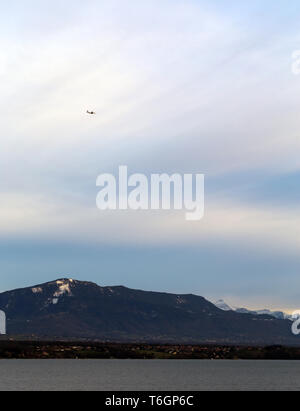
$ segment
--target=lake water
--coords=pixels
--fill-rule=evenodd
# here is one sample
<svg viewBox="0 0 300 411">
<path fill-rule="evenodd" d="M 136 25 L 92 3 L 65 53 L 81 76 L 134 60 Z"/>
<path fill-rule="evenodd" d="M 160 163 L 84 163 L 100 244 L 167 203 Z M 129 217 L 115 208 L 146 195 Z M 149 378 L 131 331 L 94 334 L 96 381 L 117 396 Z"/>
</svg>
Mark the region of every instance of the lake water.
<svg viewBox="0 0 300 411">
<path fill-rule="evenodd" d="M 300 390 L 300 362 L 292 361 L 220 361 L 134 360 L 0 360 L 0 391 L 15 390 L 56 390 L 72 390 L 83 391 L 87 390 L 108 391 L 190 391 L 217 390 Z"/>
</svg>

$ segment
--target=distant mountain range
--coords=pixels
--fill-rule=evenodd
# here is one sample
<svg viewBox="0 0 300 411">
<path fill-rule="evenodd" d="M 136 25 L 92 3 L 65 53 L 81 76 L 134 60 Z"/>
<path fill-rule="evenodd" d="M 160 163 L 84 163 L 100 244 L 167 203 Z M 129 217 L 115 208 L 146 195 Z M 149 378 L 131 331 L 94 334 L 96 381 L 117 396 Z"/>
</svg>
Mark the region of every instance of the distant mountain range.
<svg viewBox="0 0 300 411">
<path fill-rule="evenodd" d="M 9 335 L 43 339 L 87 339 L 118 342 L 136 342 L 192 344 L 249 344 L 253 345 L 290 344 L 298 345 L 300 340 L 292 335 L 290 321 L 275 318 L 268 315 L 246 314 L 238 312 L 222 310 L 202 297 L 193 295 L 180 295 L 134 290 L 123 287 L 102 287 L 90 282 L 83 282 L 70 279 L 60 279 L 60 280 L 0 294 L 0 309 L 7 313 L 7 327 Z"/>
<path fill-rule="evenodd" d="M 215 304 L 215 306 L 224 311 L 234 311 L 238 313 L 244 314 L 263 315 L 268 315 L 278 319 L 285 320 L 291 320 L 292 322 L 292 315 L 290 315 L 281 311 L 271 311 L 267 309 L 252 311 L 254 310 L 249 310 L 245 308 L 235 308 L 230 306 L 223 300 L 218 300 Z"/>
</svg>

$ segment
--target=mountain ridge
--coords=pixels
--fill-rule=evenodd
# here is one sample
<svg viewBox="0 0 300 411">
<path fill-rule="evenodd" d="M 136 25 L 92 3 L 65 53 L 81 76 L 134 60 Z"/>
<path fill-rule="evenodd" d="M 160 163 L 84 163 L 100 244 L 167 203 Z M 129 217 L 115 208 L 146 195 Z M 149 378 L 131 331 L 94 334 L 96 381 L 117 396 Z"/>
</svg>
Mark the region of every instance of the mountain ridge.
<svg viewBox="0 0 300 411">
<path fill-rule="evenodd" d="M 230 311 L 224 312 L 203 297 L 192 294 L 176 294 L 134 290 L 122 286 L 102 287 L 92 282 L 75 280 L 70 278 L 61 278 L 57 280 L 28 287 L 0 293 L 0 310 L 6 311 L 8 333 L 15 335 L 27 335 L 40 338 L 61 338 L 92 339 L 104 341 L 192 343 L 233 344 L 239 343 L 252 344 L 299 344 L 298 340 L 292 335 L 289 322 L 262 315 L 242 314 Z"/>
<path fill-rule="evenodd" d="M 292 315 L 290 315 L 282 311 L 272 311 L 268 309 L 256 310 L 251 310 L 246 308 L 229 306 L 225 301 L 221 299 L 215 302 L 214 305 L 218 308 L 224 311 L 233 311 L 244 314 L 264 315 L 268 315 L 278 319 L 287 320 L 291 320 L 292 322 L 293 318 Z"/>
</svg>

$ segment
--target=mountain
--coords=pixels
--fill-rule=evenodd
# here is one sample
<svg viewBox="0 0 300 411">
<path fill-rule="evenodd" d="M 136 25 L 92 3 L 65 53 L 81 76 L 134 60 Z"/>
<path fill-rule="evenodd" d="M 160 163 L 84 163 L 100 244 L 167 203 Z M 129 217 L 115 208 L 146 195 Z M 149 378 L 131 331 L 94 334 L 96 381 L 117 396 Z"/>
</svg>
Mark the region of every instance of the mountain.
<svg viewBox="0 0 300 411">
<path fill-rule="evenodd" d="M 283 312 L 279 311 L 272 311 L 267 309 L 254 311 L 253 310 L 249 310 L 245 308 L 233 308 L 229 306 L 226 302 L 222 300 L 218 300 L 214 305 L 220 309 L 224 311 L 234 311 L 238 313 L 245 314 L 262 315 L 266 315 L 271 316 L 278 319 L 285 320 L 292 320 L 292 316 Z"/>
<path fill-rule="evenodd" d="M 238 308 L 234 311 L 241 313 L 253 314 L 262 315 L 268 315 L 278 319 L 286 319 L 291 320 L 292 318 L 292 316 L 280 311 L 272 311 L 267 309 L 254 311 L 248 310 L 244 308 Z"/>
<path fill-rule="evenodd" d="M 218 308 L 224 311 L 234 311 L 234 309 L 229 306 L 224 300 L 218 300 L 214 305 Z"/>
<path fill-rule="evenodd" d="M 101 287 L 93 283 L 66 279 L 54 281 L 28 288 L 11 291 L 0 294 L 0 309 L 7 313 L 7 328 L 10 335 L 28 336 L 32 338 L 55 339 L 63 338 L 70 339 L 91 339 L 104 341 L 127 342 L 213 343 L 252 344 L 298 344 L 300 340 L 292 335 L 290 322 L 263 315 L 242 314 L 231 311 L 223 311 L 202 297 L 193 295 L 180 295 L 134 290 L 123 287 Z"/>
</svg>

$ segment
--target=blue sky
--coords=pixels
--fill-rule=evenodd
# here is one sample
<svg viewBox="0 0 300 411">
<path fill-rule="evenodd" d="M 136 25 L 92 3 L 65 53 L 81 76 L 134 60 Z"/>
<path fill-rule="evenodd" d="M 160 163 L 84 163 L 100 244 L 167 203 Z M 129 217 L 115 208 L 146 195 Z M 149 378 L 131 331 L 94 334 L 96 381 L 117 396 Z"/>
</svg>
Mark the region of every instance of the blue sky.
<svg viewBox="0 0 300 411">
<path fill-rule="evenodd" d="M 93 281 L 103 285 L 123 284 L 132 287 L 181 293 L 197 293 L 211 299 L 225 298 L 231 304 L 259 308 L 299 309 L 300 271 L 299 153 L 300 145 L 300 77 L 292 74 L 292 52 L 300 49 L 299 1 L 238 1 L 146 0 L 66 1 L 14 0 L 1 6 L 0 27 L 1 132 L 0 179 L 1 206 L 0 213 L 0 290 L 22 287 L 64 276 Z M 100 173 L 115 171 L 122 164 L 127 164 L 131 172 L 204 173 L 206 177 L 206 215 L 201 223 L 187 223 L 180 213 L 169 212 L 123 213 L 101 213 L 95 208 L 96 178 Z M 96 110 L 98 116 L 91 118 L 85 115 L 86 108 Z"/>
</svg>

